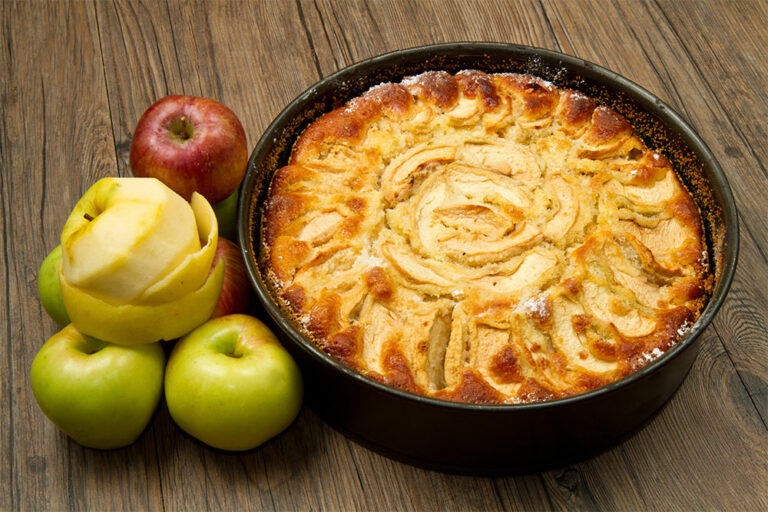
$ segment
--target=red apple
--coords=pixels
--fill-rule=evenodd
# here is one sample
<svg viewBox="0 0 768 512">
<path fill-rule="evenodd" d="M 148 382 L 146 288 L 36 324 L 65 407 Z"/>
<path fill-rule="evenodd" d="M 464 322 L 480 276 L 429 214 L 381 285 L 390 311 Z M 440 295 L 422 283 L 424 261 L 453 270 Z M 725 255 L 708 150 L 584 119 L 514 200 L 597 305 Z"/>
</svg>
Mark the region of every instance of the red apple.
<svg viewBox="0 0 768 512">
<path fill-rule="evenodd" d="M 217 203 L 230 196 L 240 183 L 244 175 L 248 158 L 245 133 L 239 120 L 231 110 L 221 103 L 212 99 L 178 95 L 172 95 L 161 99 L 150 107 L 141 117 L 134 132 L 130 152 L 130 164 L 133 175 L 140 177 L 155 177 L 189 201 L 194 190 L 203 195 L 212 204 Z"/>
<path fill-rule="evenodd" d="M 251 289 L 240 250 L 236 244 L 224 238 L 219 237 L 212 268 L 214 268 L 220 259 L 224 259 L 224 280 L 219 299 L 211 316 L 213 318 L 232 314 L 247 313 L 251 296 Z"/>
</svg>

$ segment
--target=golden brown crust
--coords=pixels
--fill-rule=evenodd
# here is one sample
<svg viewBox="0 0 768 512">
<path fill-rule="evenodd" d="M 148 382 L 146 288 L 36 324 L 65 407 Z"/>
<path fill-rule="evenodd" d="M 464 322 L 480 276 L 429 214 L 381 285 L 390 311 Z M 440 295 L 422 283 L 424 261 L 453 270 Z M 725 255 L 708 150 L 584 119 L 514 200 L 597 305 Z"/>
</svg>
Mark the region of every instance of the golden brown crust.
<svg viewBox="0 0 768 512">
<path fill-rule="evenodd" d="M 324 339 L 328 337 L 339 330 L 340 324 L 339 320 L 340 298 L 337 294 L 331 294 L 327 295 L 323 295 L 310 310 L 309 321 L 306 328 L 318 339 Z"/>
<path fill-rule="evenodd" d="M 459 85 L 456 79 L 445 71 L 434 71 L 432 72 L 427 72 L 406 81 L 412 94 L 421 100 L 433 103 L 444 109 L 448 109 L 454 105 L 458 99 L 459 91 Z"/>
<path fill-rule="evenodd" d="M 434 394 L 435 397 L 453 401 L 478 404 L 495 404 L 503 402 L 505 397 L 500 393 L 483 378 L 473 371 L 468 369 L 463 372 L 460 383 L 455 388 L 451 389 L 441 390 Z"/>
<path fill-rule="evenodd" d="M 350 326 L 326 338 L 322 338 L 321 347 L 326 353 L 335 359 L 354 369 L 360 368 L 360 358 L 362 350 L 362 343 L 360 329 L 356 326 Z"/>
<path fill-rule="evenodd" d="M 380 300 L 389 300 L 392 296 L 394 292 L 393 286 L 391 281 L 382 267 L 374 267 L 365 274 L 365 282 L 368 289 L 372 296 Z"/>
<path fill-rule="evenodd" d="M 524 376 L 521 367 L 518 363 L 517 358 L 517 353 L 513 345 L 508 345 L 503 347 L 500 351 L 493 356 L 492 362 L 490 368 L 490 372 L 495 381 L 506 384 L 524 382 Z"/>
<path fill-rule="evenodd" d="M 312 123 L 295 144 L 290 163 L 275 173 L 266 204 L 264 238 L 270 275 L 280 295 L 307 332 L 326 353 L 350 367 L 394 387 L 439 398 L 476 403 L 524 403 L 571 396 L 607 384 L 642 367 L 673 345 L 697 318 L 712 287 L 703 252 L 701 220 L 694 201 L 680 183 L 668 159 L 644 145 L 625 118 L 581 93 L 559 89 L 533 75 L 491 74 L 470 70 L 451 75 L 438 70 L 376 87 Z"/>
<path fill-rule="evenodd" d="M 592 113 L 595 109 L 595 104 L 592 99 L 578 92 L 565 90 L 567 91 L 561 91 L 561 98 L 559 107 L 558 118 L 559 123 L 569 135 L 573 135 L 577 133 L 581 127 L 585 127 L 587 122 L 591 119 Z"/>
<path fill-rule="evenodd" d="M 392 386 L 415 393 L 424 393 L 415 381 L 407 361 L 402 352 L 395 343 L 388 343 L 383 356 L 383 368 L 385 373 L 383 382 Z"/>
</svg>

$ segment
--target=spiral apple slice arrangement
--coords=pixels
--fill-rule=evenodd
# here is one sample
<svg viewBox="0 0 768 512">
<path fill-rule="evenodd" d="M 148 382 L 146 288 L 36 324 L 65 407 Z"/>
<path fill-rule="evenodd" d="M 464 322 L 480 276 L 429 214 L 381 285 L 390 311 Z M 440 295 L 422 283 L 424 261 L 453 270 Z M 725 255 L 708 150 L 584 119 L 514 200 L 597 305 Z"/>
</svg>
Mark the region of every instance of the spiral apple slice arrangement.
<svg viewBox="0 0 768 512">
<path fill-rule="evenodd" d="M 302 379 L 295 363 L 264 324 L 247 314 L 252 293 L 238 246 L 219 234 L 234 234 L 238 188 L 247 164 L 246 138 L 241 124 L 231 109 L 212 99 L 169 95 L 151 106 L 140 119 L 132 141 L 130 161 L 134 178 L 102 178 L 84 194 L 63 226 L 60 244 L 44 259 L 37 277 L 41 304 L 62 330 L 50 338 L 36 355 L 31 368 L 31 387 L 41 409 L 59 428 L 81 445 L 105 450 L 131 445 L 145 430 L 164 391 L 172 418 L 185 432 L 212 446 L 227 450 L 253 449 L 288 427 L 298 413 L 302 399 Z M 166 363 L 161 343 L 179 339 Z"/>
</svg>

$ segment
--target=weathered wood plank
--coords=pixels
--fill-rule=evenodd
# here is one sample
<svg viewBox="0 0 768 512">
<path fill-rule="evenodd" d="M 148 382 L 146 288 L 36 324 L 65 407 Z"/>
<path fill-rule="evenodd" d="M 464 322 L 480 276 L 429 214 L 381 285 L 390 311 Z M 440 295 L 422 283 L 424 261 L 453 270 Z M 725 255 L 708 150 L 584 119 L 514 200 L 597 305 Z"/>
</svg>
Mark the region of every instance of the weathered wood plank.
<svg viewBox="0 0 768 512">
<path fill-rule="evenodd" d="M 166 6 L 163 2 L 104 2 L 95 2 L 96 7 L 109 108 L 120 176 L 130 175 L 129 164 L 129 153 L 132 132 L 142 113 L 156 100 L 169 94 L 184 92 L 181 74 L 176 56 L 175 41 Z"/>
<path fill-rule="evenodd" d="M 728 351 L 754 400 L 764 422 L 768 419 L 768 354 L 762 341 L 768 338 L 768 328 L 765 322 L 765 306 L 768 302 L 768 263 L 765 246 L 768 235 L 768 204 L 765 200 L 768 189 L 768 182 L 762 174 L 763 157 L 768 155 L 768 145 L 762 150 L 766 154 L 757 156 L 739 135 L 736 126 L 761 126 L 761 114 L 757 105 L 751 112 L 746 104 L 740 108 L 754 117 L 734 121 L 713 92 L 721 88 L 707 82 L 709 73 L 702 74 L 684 45 L 688 38 L 677 35 L 675 30 L 690 30 L 690 36 L 701 33 L 696 24 L 686 25 L 682 15 L 673 30 L 663 13 L 651 4 L 633 7 L 620 2 L 615 10 L 603 6 L 601 14 L 615 17 L 615 23 L 607 23 L 593 29 L 592 36 L 579 55 L 593 58 L 637 81 L 669 103 L 688 119 L 719 159 L 730 181 L 741 215 L 742 242 L 739 267 L 730 296 L 714 323 Z M 562 20 L 567 20 L 573 32 L 584 31 L 593 25 L 577 17 L 578 8 L 564 13 L 554 12 L 554 25 L 561 26 Z M 643 26 L 644 30 L 637 34 L 636 45 L 627 45 L 621 54 L 617 55 L 612 46 L 622 32 L 633 33 L 633 26 Z M 712 10 L 711 17 L 716 18 L 734 7 L 723 6 L 723 10 Z M 714 41 L 727 37 L 724 28 L 709 37 Z M 759 49 L 744 48 L 740 55 L 758 55 Z M 723 94 L 727 97 L 745 98 L 746 92 Z M 734 324 L 739 325 L 740 337 L 733 337 Z M 695 4 L 699 10 L 706 10 L 710 4 Z M 738 44 L 735 32 L 729 40 Z M 603 48 L 591 48 L 602 40 Z M 563 9 L 571 5 L 566 2 L 559 5 Z M 750 91 L 750 97 L 756 97 L 758 91 Z M 758 148 L 762 138 L 752 142 Z M 722 83 L 729 82 L 721 76 Z M 701 15 L 704 20 L 711 16 Z"/>
<path fill-rule="evenodd" d="M 597 508 L 616 510 L 720 509 L 759 510 L 764 507 L 766 498 L 764 486 L 766 471 L 766 444 L 763 424 L 749 408 L 746 392 L 714 332 L 709 329 L 704 335 L 701 352 L 683 386 L 663 411 L 642 430 L 620 447 L 569 468 L 546 473 L 544 477 L 558 509 L 581 508 Z"/>
<path fill-rule="evenodd" d="M 254 145 L 261 132 L 284 105 L 318 78 L 307 43 L 300 28 L 295 4 L 279 2 L 258 5 L 235 2 L 204 3 L 170 2 L 162 8 L 131 2 L 116 2 L 112 5 L 97 5 L 103 42 L 107 85 L 114 120 L 115 138 L 125 150 L 120 159 L 123 172 L 128 173 L 128 152 L 133 129 L 141 114 L 150 104 L 166 94 L 179 93 L 213 97 L 225 103 L 237 113 L 243 123 L 250 145 Z M 212 509 L 308 509 L 320 505 L 325 509 L 357 508 L 350 484 L 358 481 L 353 467 L 335 463 L 333 456 L 346 449 L 346 441 L 308 413 L 303 414 L 292 428 L 278 439 L 251 453 L 232 455 L 210 449 L 179 432 L 163 406 L 155 422 L 159 441 L 159 460 L 165 507 L 169 510 Z M 318 474 L 334 475 L 335 486 L 317 478 Z M 323 446 L 316 458 L 310 454 Z M 137 71 L 136 62 L 146 63 Z M 286 37 L 287 31 L 299 37 Z"/>
<path fill-rule="evenodd" d="M 0 109 L 1 287 L 6 299 L 0 307 L 3 353 L 0 368 L 0 442 L 0 509 L 256 509 L 279 510 L 335 509 L 462 510 L 485 509 L 765 509 L 768 505 L 764 482 L 768 476 L 767 410 L 768 239 L 768 182 L 765 178 L 768 66 L 762 54 L 768 39 L 765 2 L 591 2 L 440 1 L 436 0 L 208 2 L 100 0 L 94 3 L 4 2 L 0 7 Z M 588 461 L 538 475 L 477 478 L 434 473 L 391 461 L 344 438 L 307 409 L 287 432 L 254 452 L 232 455 L 205 447 L 178 430 L 163 404 L 148 431 L 132 448 L 99 453 L 76 446 L 45 420 L 29 390 L 28 370 L 37 349 L 56 329 L 36 302 L 35 273 L 42 258 L 55 244 L 64 219 L 85 188 L 104 175 L 128 174 L 128 152 L 135 123 L 149 104 L 170 92 L 217 97 L 241 116 L 251 146 L 281 108 L 319 78 L 353 62 L 394 49 L 452 40 L 497 40 L 561 49 L 610 67 L 655 92 L 689 119 L 720 159 L 736 193 L 742 216 L 743 244 L 739 271 L 728 301 L 702 342 L 702 351 L 681 391 L 649 425 L 625 444 Z"/>
<path fill-rule="evenodd" d="M 768 275 L 759 260 L 759 248 L 748 236 L 742 245 L 742 265 L 748 259 L 749 275 L 738 274 L 730 298 L 714 325 L 707 331 L 701 354 L 681 391 L 659 417 L 630 441 L 618 449 L 624 456 L 609 464 L 603 459 L 614 452 L 577 466 L 583 472 L 587 490 L 610 508 L 633 508 L 623 495 L 624 487 L 602 485 L 608 467 L 632 473 L 638 494 L 647 507 L 661 508 L 677 502 L 679 506 L 705 507 L 723 507 L 737 503 L 747 508 L 758 508 L 766 502 L 758 491 L 767 475 L 765 426 L 749 394 L 765 393 L 765 333 L 757 316 L 766 304 L 763 291 L 752 291 L 756 282 L 768 285 Z M 745 158 L 738 164 L 732 161 L 744 154 L 731 148 L 744 146 L 726 121 L 726 117 L 674 32 L 683 22 L 682 17 L 673 29 L 654 6 L 618 2 L 613 6 L 601 3 L 575 5 L 567 2 L 546 2 L 555 33 L 567 35 L 565 46 L 578 55 L 620 72 L 657 94 L 684 115 L 700 133 L 721 160 L 740 201 L 760 210 L 757 199 L 768 191 L 755 175 L 759 163 Z M 674 482 L 660 481 L 662 472 L 687 479 L 684 493 Z M 750 344 L 732 335 L 731 322 L 737 322 Z M 749 466 L 754 479 L 739 472 L 738 464 Z M 602 23 L 595 23 L 585 13 L 599 12 Z M 581 41 L 576 35 L 586 33 L 591 36 Z M 744 375 L 754 376 L 752 383 L 744 379 Z M 747 172 L 728 172 L 736 167 Z M 598 490 L 609 491 L 603 495 L 597 495 Z M 751 307 L 738 305 L 745 300 Z M 712 403 L 712 396 L 718 397 L 716 405 Z M 622 495 L 613 493 L 622 488 Z"/>
<path fill-rule="evenodd" d="M 768 35 L 765 29 L 768 18 L 768 5 L 764 2 L 747 2 L 742 6 L 729 2 L 713 2 L 688 9 L 678 3 L 662 1 L 659 6 L 660 18 L 675 27 L 678 41 L 691 61 L 718 119 L 707 120 L 700 124 L 700 130 L 707 130 L 707 122 L 726 123 L 728 138 L 714 137 L 711 144 L 717 148 L 717 155 L 727 172 L 740 210 L 742 240 L 739 270 L 731 294 L 715 324 L 764 422 L 768 425 L 768 351 L 765 344 L 768 337 L 768 207 L 768 192 L 768 131 L 765 120 L 768 115 L 768 103 L 763 99 L 768 88 L 768 62 L 765 58 Z"/>
<path fill-rule="evenodd" d="M 463 2 L 386 0 L 371 2 L 360 0 L 345 2 L 299 0 L 303 21 L 312 43 L 318 66 L 324 76 L 350 64 L 388 51 L 441 42 L 481 40 L 529 44 L 534 46 L 553 47 L 554 41 L 542 9 L 538 4 L 512 1 L 492 2 L 473 0 Z"/>
<path fill-rule="evenodd" d="M 36 351 L 57 329 L 38 304 L 35 274 L 44 256 L 58 243 L 59 232 L 69 212 L 86 188 L 100 177 L 116 174 L 116 170 L 94 7 L 82 2 L 2 2 L 3 46 L 0 74 L 3 84 L 0 116 L 2 120 L 2 192 L 4 239 L 4 352 L 1 373 L 3 377 L 3 426 L 3 489 L 10 488 L 10 500 L 6 509 L 31 510 L 74 508 L 83 509 L 162 509 L 154 451 L 154 436 L 150 432 L 129 449 L 111 452 L 82 449 L 57 430 L 44 416 L 36 404 L 30 388 L 29 369 Z"/>
<path fill-rule="evenodd" d="M 9 233 L 10 227 L 11 201 L 6 202 L 6 197 L 10 197 L 10 172 L 5 171 L 10 167 L 11 146 L 15 145 L 18 149 L 23 142 L 9 137 L 9 128 L 12 122 L 10 113 L 15 107 L 18 111 L 18 87 L 13 85 L 11 70 L 13 55 L 13 46 L 11 40 L 13 18 L 8 5 L 4 5 L 2 11 L 2 22 L 3 48 L 0 52 L 0 124 L 0 203 L 2 219 L 0 223 L 0 236 L 2 243 L 0 254 L 0 293 L 3 293 L 3 300 L 0 306 L 0 335 L 2 355 L 0 362 L 0 410 L 8 412 L 0 416 L 0 498 L 0 508 L 7 510 L 18 510 L 18 473 L 25 470 L 17 467 L 14 455 L 14 412 L 12 407 L 14 400 L 14 348 L 11 325 L 11 271 L 10 251 L 11 239 Z"/>
<path fill-rule="evenodd" d="M 296 5 L 290 2 L 197 2 L 192 4 L 183 1 L 169 0 L 169 10 L 173 24 L 173 36 L 179 49 L 178 55 L 184 86 L 190 87 L 186 77 L 195 77 L 196 83 L 189 93 L 212 97 L 227 104 L 241 118 L 248 140 L 249 147 L 253 147 L 266 127 L 289 102 L 318 79 L 317 71 L 313 63 L 309 44 L 302 29 Z"/>
</svg>

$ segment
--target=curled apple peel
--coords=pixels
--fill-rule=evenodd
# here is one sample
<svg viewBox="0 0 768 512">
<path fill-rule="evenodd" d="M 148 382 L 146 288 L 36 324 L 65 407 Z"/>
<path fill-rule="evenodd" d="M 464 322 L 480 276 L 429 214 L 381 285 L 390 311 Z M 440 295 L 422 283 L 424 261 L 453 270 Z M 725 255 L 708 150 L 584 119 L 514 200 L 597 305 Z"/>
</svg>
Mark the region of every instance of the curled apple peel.
<svg viewBox="0 0 768 512">
<path fill-rule="evenodd" d="M 80 332 L 110 342 L 127 345 L 148 343 L 180 337 L 206 321 L 215 307 L 223 282 L 223 266 L 219 264 L 210 272 L 218 239 L 218 228 L 214 211 L 206 199 L 199 194 L 193 194 L 190 204 L 155 178 L 104 178 L 89 189 L 73 210 L 62 232 L 63 257 L 59 274 L 63 300 L 72 322 Z"/>
</svg>

